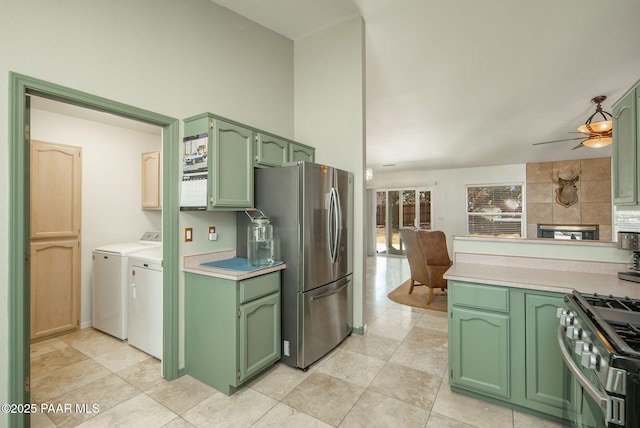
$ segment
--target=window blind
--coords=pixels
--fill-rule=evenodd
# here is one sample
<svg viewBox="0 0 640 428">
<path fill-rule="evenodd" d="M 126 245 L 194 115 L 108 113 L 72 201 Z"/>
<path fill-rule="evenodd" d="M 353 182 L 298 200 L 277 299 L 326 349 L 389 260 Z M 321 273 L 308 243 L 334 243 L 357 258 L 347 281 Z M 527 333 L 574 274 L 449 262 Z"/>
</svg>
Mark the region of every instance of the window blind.
<svg viewBox="0 0 640 428">
<path fill-rule="evenodd" d="M 470 235 L 477 235 L 507 237 L 522 237 L 522 184 L 507 184 L 507 185 L 467 186 L 467 205 L 468 231 Z"/>
</svg>

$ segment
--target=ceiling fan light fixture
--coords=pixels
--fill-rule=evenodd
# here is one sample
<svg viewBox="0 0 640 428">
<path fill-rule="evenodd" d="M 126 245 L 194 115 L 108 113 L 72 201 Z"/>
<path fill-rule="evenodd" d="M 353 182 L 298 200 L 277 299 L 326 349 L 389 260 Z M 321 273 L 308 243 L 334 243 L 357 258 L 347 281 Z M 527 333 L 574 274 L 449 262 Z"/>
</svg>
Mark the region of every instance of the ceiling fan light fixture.
<svg viewBox="0 0 640 428">
<path fill-rule="evenodd" d="M 613 127 L 613 124 L 611 120 L 606 120 L 604 121 L 594 122 L 587 124 L 581 125 L 577 130 L 582 133 L 586 134 L 599 133 L 603 134 L 611 132 Z"/>
<path fill-rule="evenodd" d="M 605 136 L 595 135 L 582 142 L 582 146 L 583 145 L 590 148 L 599 148 L 607 146 L 612 144 L 612 136 Z"/>
<path fill-rule="evenodd" d="M 612 121 L 612 114 L 602 110 L 601 104 L 607 97 L 603 95 L 592 98 L 592 102 L 596 104 L 596 110 L 585 122 L 585 124 L 578 127 L 578 132 L 589 134 L 608 134 L 610 135 L 613 126 Z M 603 121 L 591 122 L 598 113 L 602 117 Z"/>
</svg>

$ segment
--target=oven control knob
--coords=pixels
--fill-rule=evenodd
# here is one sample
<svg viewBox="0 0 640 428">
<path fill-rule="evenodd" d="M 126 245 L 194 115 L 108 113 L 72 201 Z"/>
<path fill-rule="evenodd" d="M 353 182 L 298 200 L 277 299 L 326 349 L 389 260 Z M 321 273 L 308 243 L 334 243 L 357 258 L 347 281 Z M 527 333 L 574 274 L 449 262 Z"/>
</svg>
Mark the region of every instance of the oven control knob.
<svg viewBox="0 0 640 428">
<path fill-rule="evenodd" d="M 569 326 L 573 325 L 574 321 L 574 315 L 573 315 L 570 310 L 568 313 L 561 315 L 560 320 L 560 324 L 566 327 Z"/>
<path fill-rule="evenodd" d="M 591 352 L 586 352 L 582 354 L 582 366 L 588 369 L 592 369 L 599 372 L 600 364 L 600 356 L 595 352 Z"/>
<path fill-rule="evenodd" d="M 582 340 L 591 347 L 591 343 L 589 339 L 589 335 L 587 332 L 587 331 L 581 329 L 581 335 L 580 339 Z"/>
<path fill-rule="evenodd" d="M 567 311 L 565 308 L 557 308 L 556 316 L 557 318 L 561 318 L 564 315 L 566 315 Z"/>
<path fill-rule="evenodd" d="M 585 353 L 590 352 L 592 349 L 592 345 L 589 343 L 583 340 L 577 340 L 574 345 L 574 349 L 575 353 L 581 356 Z"/>
<path fill-rule="evenodd" d="M 566 328 L 566 337 L 572 340 L 577 340 L 581 339 L 582 333 L 582 329 L 575 325 L 571 325 L 567 327 Z"/>
</svg>

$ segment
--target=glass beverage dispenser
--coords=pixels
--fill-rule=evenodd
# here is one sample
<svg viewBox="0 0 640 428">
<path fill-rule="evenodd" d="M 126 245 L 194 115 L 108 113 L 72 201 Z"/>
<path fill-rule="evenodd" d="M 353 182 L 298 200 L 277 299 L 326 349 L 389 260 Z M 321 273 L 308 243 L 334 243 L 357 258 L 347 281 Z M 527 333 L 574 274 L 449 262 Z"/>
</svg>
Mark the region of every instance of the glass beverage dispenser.
<svg viewBox="0 0 640 428">
<path fill-rule="evenodd" d="M 261 214 L 260 217 L 253 217 L 247 209 L 245 212 L 252 222 L 247 226 L 247 245 L 248 265 L 258 267 L 267 267 L 274 264 L 274 243 L 273 228 L 268 217 L 262 211 L 255 209 Z"/>
</svg>

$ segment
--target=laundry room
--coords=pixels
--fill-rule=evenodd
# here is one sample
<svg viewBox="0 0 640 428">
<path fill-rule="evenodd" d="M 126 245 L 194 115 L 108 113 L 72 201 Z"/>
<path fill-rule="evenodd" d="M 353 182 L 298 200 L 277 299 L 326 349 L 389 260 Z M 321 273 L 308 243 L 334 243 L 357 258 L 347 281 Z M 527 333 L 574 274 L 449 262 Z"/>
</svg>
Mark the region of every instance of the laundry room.
<svg viewBox="0 0 640 428">
<path fill-rule="evenodd" d="M 79 328 L 92 326 L 92 252 L 96 247 L 126 242 L 139 242 L 144 232 L 162 231 L 162 212 L 160 207 L 143 207 L 143 153 L 155 152 L 160 153 L 162 149 L 162 128 L 39 97 L 31 97 L 31 123 L 30 132 L 32 142 L 42 142 L 64 147 L 68 146 L 81 151 L 81 177 L 77 184 L 81 187 L 79 199 L 81 208 L 78 212 L 80 228 L 79 239 Z M 161 185 L 161 179 L 159 174 L 157 186 Z"/>
</svg>

